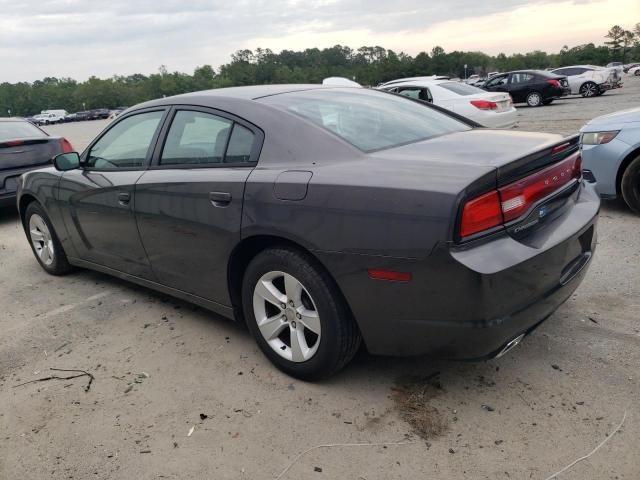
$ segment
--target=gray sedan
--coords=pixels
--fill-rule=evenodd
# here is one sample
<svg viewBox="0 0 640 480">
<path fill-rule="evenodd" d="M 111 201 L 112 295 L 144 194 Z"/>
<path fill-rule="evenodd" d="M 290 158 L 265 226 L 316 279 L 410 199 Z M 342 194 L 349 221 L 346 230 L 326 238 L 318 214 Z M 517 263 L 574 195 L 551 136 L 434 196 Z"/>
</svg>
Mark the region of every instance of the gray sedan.
<svg viewBox="0 0 640 480">
<path fill-rule="evenodd" d="M 481 129 L 470 121 L 405 97 L 366 89 L 301 85 L 221 89 L 156 100 L 126 110 L 81 153 L 56 156 L 53 168 L 28 173 L 21 178 L 18 203 L 23 225 L 38 262 L 49 274 L 65 274 L 75 266 L 93 269 L 182 298 L 247 324 L 263 352 L 280 369 L 298 378 L 313 379 L 333 374 L 349 362 L 363 343 L 373 354 L 400 355 L 427 354 L 451 358 L 477 359 L 502 355 L 517 344 L 571 295 L 583 278 L 594 252 L 599 199 L 592 184 L 583 181 L 577 137 Z"/>
<path fill-rule="evenodd" d="M 622 197 L 632 210 L 640 214 L 640 108 L 634 108 L 595 118 L 588 123 L 581 129 L 582 153 L 584 160 L 585 175 L 594 179 L 597 183 L 597 190 L 603 198 L 611 198 Z"/>
</svg>

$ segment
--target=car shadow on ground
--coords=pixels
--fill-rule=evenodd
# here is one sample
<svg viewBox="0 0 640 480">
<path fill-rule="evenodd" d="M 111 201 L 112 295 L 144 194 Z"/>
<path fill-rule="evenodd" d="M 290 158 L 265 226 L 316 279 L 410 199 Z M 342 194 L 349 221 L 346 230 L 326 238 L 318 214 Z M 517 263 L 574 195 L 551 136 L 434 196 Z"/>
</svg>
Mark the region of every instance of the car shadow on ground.
<svg viewBox="0 0 640 480">
<path fill-rule="evenodd" d="M 19 215 L 17 209 L 14 207 L 0 207 L 0 226 L 3 226 L 13 224 L 19 225 Z"/>
</svg>

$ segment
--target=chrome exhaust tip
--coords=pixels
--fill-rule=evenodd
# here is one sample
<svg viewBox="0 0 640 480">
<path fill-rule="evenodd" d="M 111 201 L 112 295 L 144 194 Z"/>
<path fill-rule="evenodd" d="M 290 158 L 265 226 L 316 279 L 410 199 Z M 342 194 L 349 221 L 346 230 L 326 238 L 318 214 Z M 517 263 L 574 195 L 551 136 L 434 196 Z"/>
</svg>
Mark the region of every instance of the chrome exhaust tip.
<svg viewBox="0 0 640 480">
<path fill-rule="evenodd" d="M 525 336 L 525 334 L 521 334 L 507 343 L 503 349 L 497 354 L 495 358 L 499 358 L 505 355 L 511 350 L 521 343 Z"/>
</svg>

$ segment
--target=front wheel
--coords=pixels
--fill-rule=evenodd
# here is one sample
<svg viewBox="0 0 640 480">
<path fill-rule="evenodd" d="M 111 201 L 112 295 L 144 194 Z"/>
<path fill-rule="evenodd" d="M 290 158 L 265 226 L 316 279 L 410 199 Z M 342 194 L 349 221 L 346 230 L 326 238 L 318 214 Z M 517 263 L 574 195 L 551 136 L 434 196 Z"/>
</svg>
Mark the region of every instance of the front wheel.
<svg viewBox="0 0 640 480">
<path fill-rule="evenodd" d="M 640 214 L 640 156 L 634 159 L 627 167 L 623 175 L 621 183 L 621 189 L 623 198 L 629 207 L 636 213 Z"/>
<path fill-rule="evenodd" d="M 537 92 L 531 92 L 527 95 L 526 100 L 526 102 L 528 106 L 533 107 L 537 107 L 542 105 L 543 101 L 541 94 Z"/>
<path fill-rule="evenodd" d="M 251 261 L 244 275 L 242 290 L 243 310 L 249 328 L 264 354 L 282 371 L 294 377 L 306 380 L 328 377 L 340 370 L 353 358 L 361 342 L 359 330 L 336 286 L 326 272 L 305 254 L 288 248 L 271 248 L 260 253 Z"/>
<path fill-rule="evenodd" d="M 580 90 L 580 94 L 585 98 L 597 96 L 599 88 L 598 87 L 595 83 L 591 82 L 587 82 L 581 86 Z"/>
<path fill-rule="evenodd" d="M 26 228 L 26 232 L 33 252 L 37 260 L 43 269 L 48 273 L 54 275 L 62 275 L 70 272 L 73 268 L 68 262 L 66 255 L 44 209 L 37 202 L 32 202 L 26 209 L 24 222 Z"/>
</svg>

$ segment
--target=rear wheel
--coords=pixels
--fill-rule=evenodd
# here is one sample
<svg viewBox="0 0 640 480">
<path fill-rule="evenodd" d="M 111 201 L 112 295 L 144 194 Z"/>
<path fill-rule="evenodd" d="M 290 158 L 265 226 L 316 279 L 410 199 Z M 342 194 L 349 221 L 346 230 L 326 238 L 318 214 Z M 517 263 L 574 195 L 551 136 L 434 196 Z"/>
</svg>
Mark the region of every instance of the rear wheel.
<svg viewBox="0 0 640 480">
<path fill-rule="evenodd" d="M 339 371 L 353 358 L 361 342 L 359 330 L 349 311 L 330 277 L 309 258 L 301 252 L 285 248 L 272 248 L 259 253 L 250 263 L 244 275 L 242 290 L 243 309 L 247 324 L 263 353 L 280 369 L 291 376 L 308 380 L 327 377 Z"/>
<path fill-rule="evenodd" d="M 531 92 L 527 95 L 526 100 L 526 102 L 528 106 L 533 107 L 537 107 L 542 105 L 543 104 L 543 100 L 541 94 L 537 92 Z"/>
<path fill-rule="evenodd" d="M 580 93 L 583 97 L 587 98 L 588 97 L 592 97 L 597 95 L 599 90 L 597 86 L 594 82 L 587 82 L 581 86 L 580 89 Z"/>
<path fill-rule="evenodd" d="M 53 228 L 47 215 L 42 207 L 37 202 L 33 202 L 28 205 L 25 214 L 25 225 L 32 250 L 37 260 L 45 271 L 53 275 L 62 275 L 70 272 L 73 268 L 68 262 L 66 255 Z"/>
<path fill-rule="evenodd" d="M 621 189 L 623 198 L 629 207 L 636 213 L 640 214 L 640 156 L 638 156 L 627 167 L 623 175 L 621 183 Z"/>
</svg>

